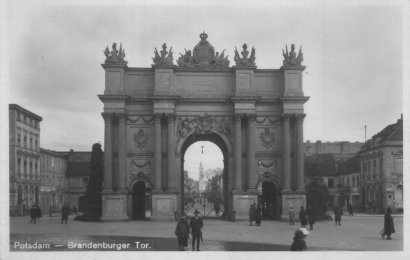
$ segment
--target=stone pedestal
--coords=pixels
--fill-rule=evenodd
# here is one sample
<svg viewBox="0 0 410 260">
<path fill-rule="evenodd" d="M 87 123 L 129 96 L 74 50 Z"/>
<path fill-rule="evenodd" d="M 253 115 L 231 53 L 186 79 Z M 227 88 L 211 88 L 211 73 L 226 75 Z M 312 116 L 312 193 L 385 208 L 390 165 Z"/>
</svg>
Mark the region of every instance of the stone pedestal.
<svg viewBox="0 0 410 260">
<path fill-rule="evenodd" d="M 152 215 L 151 220 L 175 220 L 175 212 L 178 208 L 178 204 L 177 195 L 176 193 L 153 193 L 152 196 Z"/>
<path fill-rule="evenodd" d="M 102 220 L 127 220 L 129 219 L 127 215 L 127 194 L 125 193 L 103 193 L 102 196 Z"/>
<path fill-rule="evenodd" d="M 240 192 L 235 192 L 234 190 L 233 195 L 233 209 L 236 213 L 235 218 L 237 220 L 244 220 L 244 219 L 248 220 L 249 218 L 249 209 L 251 204 L 253 203 L 257 203 L 257 194 Z"/>
<path fill-rule="evenodd" d="M 281 219 L 289 220 L 289 207 L 292 206 L 295 214 L 295 219 L 298 219 L 300 208 L 303 206 L 306 210 L 306 194 L 302 192 L 303 193 L 293 192 L 283 192 L 282 195 L 282 210 Z"/>
</svg>

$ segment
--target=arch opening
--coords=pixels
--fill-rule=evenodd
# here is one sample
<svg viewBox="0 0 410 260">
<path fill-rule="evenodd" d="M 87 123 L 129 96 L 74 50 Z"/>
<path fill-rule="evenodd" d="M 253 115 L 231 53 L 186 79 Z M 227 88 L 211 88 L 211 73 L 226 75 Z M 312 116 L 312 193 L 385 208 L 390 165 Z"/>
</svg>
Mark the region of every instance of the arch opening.
<svg viewBox="0 0 410 260">
<path fill-rule="evenodd" d="M 270 181 L 264 181 L 259 184 L 258 189 L 258 203 L 261 205 L 262 209 L 262 217 L 265 219 L 276 219 L 280 217 L 281 209 L 281 200 L 279 190 L 276 185 L 276 184 Z"/>
<path fill-rule="evenodd" d="M 181 194 L 180 201 L 181 213 L 183 212 L 189 216 L 193 215 L 194 211 L 198 210 L 202 216 L 209 217 L 227 217 L 229 208 L 228 181 L 228 168 L 227 157 L 228 149 L 226 143 L 218 134 L 212 132 L 210 133 L 192 134 L 183 143 L 181 149 Z"/>
<path fill-rule="evenodd" d="M 132 219 L 137 220 L 141 220 L 152 217 L 151 216 L 151 210 L 152 212 L 151 205 L 151 189 L 147 184 L 145 181 L 138 181 L 133 184 L 132 189 Z"/>
</svg>

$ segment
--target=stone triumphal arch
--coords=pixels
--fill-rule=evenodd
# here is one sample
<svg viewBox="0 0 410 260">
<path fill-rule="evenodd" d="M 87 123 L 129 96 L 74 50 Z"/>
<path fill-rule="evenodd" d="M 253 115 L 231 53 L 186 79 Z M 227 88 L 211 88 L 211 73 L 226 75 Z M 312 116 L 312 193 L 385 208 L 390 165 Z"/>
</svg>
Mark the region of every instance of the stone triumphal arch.
<svg viewBox="0 0 410 260">
<path fill-rule="evenodd" d="M 159 52 L 155 48 L 152 68 L 128 68 L 122 45 L 118 50 L 116 44 L 105 50 L 106 60 L 102 66 L 105 70 L 105 92 L 98 96 L 104 104 L 105 136 L 104 162 L 103 219 L 130 219 L 143 215 L 140 201 L 152 211 L 152 219 L 174 219 L 175 213 L 181 213 L 181 176 L 183 169 L 183 155 L 187 147 L 197 140 L 209 140 L 217 144 L 224 154 L 227 217 L 247 218 L 250 204 L 258 201 L 258 189 L 265 189 L 266 198 L 277 193 L 277 199 L 272 198 L 277 216 L 286 216 L 290 205 L 297 207 L 305 205 L 303 135 L 304 104 L 308 99 L 302 92 L 302 74 L 305 67 L 301 65 L 303 58 L 301 50 L 296 54 L 293 43 L 290 50 L 283 51 L 283 66 L 279 69 L 257 69 L 255 62 L 256 53 L 253 47 L 249 52 L 245 43 L 240 54 L 235 47 L 234 66 L 229 66 L 230 62 L 224 52 L 218 53 L 207 40 L 208 34 L 202 33 L 198 44 L 192 50 L 185 50 L 174 64 L 172 48 L 168 50 L 165 43 Z M 144 200 L 144 196 L 151 196 L 150 200 Z"/>
</svg>

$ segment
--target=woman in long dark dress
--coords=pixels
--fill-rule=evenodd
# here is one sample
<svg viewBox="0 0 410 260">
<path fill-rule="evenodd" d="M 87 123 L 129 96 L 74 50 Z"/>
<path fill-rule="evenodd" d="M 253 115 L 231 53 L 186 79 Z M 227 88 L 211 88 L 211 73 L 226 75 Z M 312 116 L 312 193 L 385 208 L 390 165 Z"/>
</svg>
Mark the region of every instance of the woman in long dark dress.
<svg viewBox="0 0 410 260">
<path fill-rule="evenodd" d="M 303 206 L 302 206 L 299 213 L 299 217 L 301 225 L 304 228 L 307 224 L 307 222 L 306 211 L 305 211 Z"/>
<path fill-rule="evenodd" d="M 387 207 L 386 212 L 384 218 L 384 230 L 382 236 L 383 240 L 387 235 L 387 240 L 390 240 L 391 238 L 391 234 L 395 232 L 393 218 L 391 215 L 391 208 L 389 207 Z"/>
</svg>

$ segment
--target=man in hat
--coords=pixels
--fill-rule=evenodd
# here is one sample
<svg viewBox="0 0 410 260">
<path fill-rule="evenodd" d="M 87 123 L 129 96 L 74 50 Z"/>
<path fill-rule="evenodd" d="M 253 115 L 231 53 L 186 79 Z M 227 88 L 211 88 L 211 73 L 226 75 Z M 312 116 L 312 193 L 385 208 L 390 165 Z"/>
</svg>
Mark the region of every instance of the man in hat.
<svg viewBox="0 0 410 260">
<path fill-rule="evenodd" d="M 196 242 L 196 251 L 200 251 L 199 249 L 200 239 L 202 239 L 202 232 L 201 230 L 203 226 L 203 223 L 202 218 L 199 217 L 199 211 L 195 209 L 194 214 L 195 216 L 192 218 L 190 224 L 192 236 L 192 250 L 195 251 L 195 240 Z"/>
<path fill-rule="evenodd" d="M 177 236 L 178 242 L 179 250 L 183 251 L 185 250 L 184 247 L 186 247 L 188 242 L 187 243 L 189 236 L 189 225 L 187 221 L 186 215 L 183 213 L 178 222 L 176 227 L 175 234 Z"/>
</svg>

